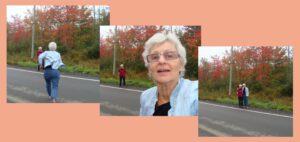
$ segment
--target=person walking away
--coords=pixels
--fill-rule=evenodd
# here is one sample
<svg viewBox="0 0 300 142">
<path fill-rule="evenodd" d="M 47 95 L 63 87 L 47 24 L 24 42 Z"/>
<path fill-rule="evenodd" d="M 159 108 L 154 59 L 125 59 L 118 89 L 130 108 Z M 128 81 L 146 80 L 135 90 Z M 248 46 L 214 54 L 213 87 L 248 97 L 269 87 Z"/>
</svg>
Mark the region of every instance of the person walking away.
<svg viewBox="0 0 300 142">
<path fill-rule="evenodd" d="M 44 68 L 44 80 L 45 78 L 47 92 L 51 99 L 53 103 L 56 103 L 58 96 L 58 91 L 60 76 L 60 72 L 58 69 L 64 65 L 61 58 L 60 53 L 56 51 L 57 47 L 57 44 L 54 42 L 50 42 L 48 48 L 49 46 L 49 51 L 46 51 L 39 55 L 39 63 L 42 68 L 42 65 Z M 43 65 L 42 64 L 44 60 L 44 65 Z"/>
</svg>

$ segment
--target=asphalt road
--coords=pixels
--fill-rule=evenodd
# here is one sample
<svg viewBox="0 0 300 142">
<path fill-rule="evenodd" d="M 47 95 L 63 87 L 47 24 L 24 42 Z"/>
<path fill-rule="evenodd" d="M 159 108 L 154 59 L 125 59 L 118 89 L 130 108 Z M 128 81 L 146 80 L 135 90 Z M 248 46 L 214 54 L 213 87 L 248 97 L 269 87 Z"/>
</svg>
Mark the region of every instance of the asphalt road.
<svg viewBox="0 0 300 142">
<path fill-rule="evenodd" d="M 50 99 L 47 94 L 46 90 L 45 83 L 42 72 L 36 72 L 38 71 L 17 68 L 7 67 L 7 102 L 10 103 L 51 103 Z M 59 95 L 58 102 L 65 103 L 99 103 L 99 80 L 96 78 L 81 77 L 72 75 L 73 76 L 61 74 L 59 85 Z"/>
<path fill-rule="evenodd" d="M 106 116 L 137 116 L 139 115 L 140 101 L 140 95 L 142 91 L 143 90 L 139 90 L 124 88 L 101 85 L 100 88 L 100 109 L 101 115 Z"/>
<path fill-rule="evenodd" d="M 290 114 L 281 114 L 268 112 L 264 111 L 260 111 L 248 109 L 249 110 L 242 109 L 205 102 L 200 101 L 199 104 L 199 123 L 198 121 L 199 130 L 198 132 L 200 137 L 207 136 L 237 136 L 241 137 L 246 136 L 273 136 L 288 137 L 293 136 L 293 116 Z"/>
<path fill-rule="evenodd" d="M 278 136 L 293 136 L 293 115 L 278 114 L 267 112 L 255 111 L 251 109 L 247 110 L 231 107 L 199 101 L 199 136 Z M 138 90 L 126 88 L 115 87 L 104 85 L 99 85 L 99 80 L 96 78 L 73 76 L 61 74 L 59 93 L 59 98 L 58 102 L 67 103 L 100 103 L 100 111 L 102 116 L 138 116 L 140 107 L 139 100 L 142 90 Z M 49 103 L 50 100 L 46 92 L 45 84 L 42 72 L 8 67 L 7 70 L 7 103 Z"/>
<path fill-rule="evenodd" d="M 104 85 L 99 85 L 99 80 L 95 78 L 72 75 L 61 74 L 61 78 L 59 84 L 59 95 L 58 102 L 63 103 L 100 103 L 101 111 L 101 115 L 126 116 L 138 116 L 140 104 L 139 97 L 142 91 L 138 90 L 110 86 Z M 38 72 L 34 70 L 23 69 L 21 68 L 7 67 L 7 103 L 50 103 L 51 101 L 47 94 L 46 90 L 45 83 L 42 72 Z"/>
</svg>

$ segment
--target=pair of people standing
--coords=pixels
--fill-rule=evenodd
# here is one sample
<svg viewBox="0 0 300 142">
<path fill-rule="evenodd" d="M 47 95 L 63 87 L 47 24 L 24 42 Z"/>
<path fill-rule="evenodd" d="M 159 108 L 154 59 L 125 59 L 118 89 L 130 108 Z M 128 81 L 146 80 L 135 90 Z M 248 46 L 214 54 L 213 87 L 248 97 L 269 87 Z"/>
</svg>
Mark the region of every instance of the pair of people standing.
<svg viewBox="0 0 300 142">
<path fill-rule="evenodd" d="M 248 102 L 249 90 L 245 83 L 242 85 L 243 84 L 239 84 L 239 86 L 237 88 L 237 92 L 239 107 L 242 108 L 246 108 L 247 110 L 248 106 Z"/>
<path fill-rule="evenodd" d="M 57 44 L 54 42 L 50 42 L 48 46 L 49 47 L 49 51 L 42 52 L 38 57 L 39 68 L 43 68 L 44 70 L 44 80 L 45 78 L 47 92 L 53 103 L 54 103 L 57 101 L 58 93 L 58 86 L 60 78 L 60 73 L 58 69 L 62 66 L 64 66 L 60 55 L 61 54 L 56 51 L 57 47 Z"/>
</svg>

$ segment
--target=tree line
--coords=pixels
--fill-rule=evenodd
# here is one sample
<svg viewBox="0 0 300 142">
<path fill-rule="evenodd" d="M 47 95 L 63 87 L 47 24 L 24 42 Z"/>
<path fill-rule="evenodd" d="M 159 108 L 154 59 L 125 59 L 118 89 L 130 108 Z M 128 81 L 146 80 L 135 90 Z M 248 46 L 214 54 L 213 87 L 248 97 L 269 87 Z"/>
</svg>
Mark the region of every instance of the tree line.
<svg viewBox="0 0 300 142">
<path fill-rule="evenodd" d="M 14 56 L 16 55 L 29 57 L 31 52 L 32 28 L 35 24 L 35 35 L 34 46 L 36 51 L 38 46 L 42 46 L 46 51 L 49 42 L 54 41 L 57 43 L 59 52 L 66 58 L 75 60 L 75 62 L 84 59 L 99 59 L 99 25 L 109 25 L 110 14 L 109 10 L 101 7 L 94 8 L 91 6 L 86 6 L 39 6 L 35 9 L 35 15 L 32 10 L 28 10 L 23 19 L 17 15 L 12 16 L 12 20 L 7 22 L 7 32 L 8 56 Z"/>
<path fill-rule="evenodd" d="M 292 48 L 288 47 L 282 47 L 278 46 L 274 47 L 270 46 L 266 46 L 256 47 L 253 46 L 249 47 L 234 47 L 232 52 L 227 50 L 222 58 L 216 55 L 211 57 L 211 61 L 206 58 L 201 58 L 198 69 L 200 86 L 198 87 L 204 92 L 210 92 L 222 90 L 228 90 L 229 85 L 229 81 L 230 65 L 232 66 L 232 94 L 236 95 L 235 94 L 235 89 L 238 84 L 242 83 L 246 83 L 252 93 L 260 94 L 267 96 L 293 96 L 293 52 Z M 198 53 L 201 54 L 206 54 L 204 53 Z"/>
<path fill-rule="evenodd" d="M 100 72 L 111 72 L 113 68 L 113 61 L 114 49 L 115 51 L 116 61 L 116 65 L 124 64 L 127 69 L 133 72 L 142 74 L 145 76 L 147 70 L 145 67 L 144 62 L 142 57 L 142 53 L 144 49 L 145 42 L 152 36 L 156 33 L 159 32 L 168 30 L 176 33 L 184 47 L 186 48 L 187 54 L 186 77 L 191 78 L 197 79 L 198 75 L 197 70 L 198 48 L 201 44 L 201 30 L 200 26 L 177 26 L 173 29 L 169 26 L 122 26 L 111 30 L 109 35 L 105 37 L 100 37 Z"/>
</svg>

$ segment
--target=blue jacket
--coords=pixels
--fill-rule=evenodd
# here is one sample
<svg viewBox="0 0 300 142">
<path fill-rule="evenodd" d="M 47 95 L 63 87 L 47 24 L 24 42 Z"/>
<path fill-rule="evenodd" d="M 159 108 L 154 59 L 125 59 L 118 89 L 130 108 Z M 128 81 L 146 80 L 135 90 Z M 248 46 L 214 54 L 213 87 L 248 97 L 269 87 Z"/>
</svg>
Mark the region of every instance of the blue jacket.
<svg viewBox="0 0 300 142">
<path fill-rule="evenodd" d="M 43 53 L 39 55 L 39 64 L 41 65 L 44 59 L 44 67 L 46 67 L 50 65 L 52 66 L 52 69 L 57 69 L 62 66 L 64 66 L 64 64 L 61 59 L 61 57 L 59 53 L 55 51 L 47 51 L 43 52 Z"/>
<path fill-rule="evenodd" d="M 244 87 L 243 90 L 243 95 L 247 97 L 249 96 L 249 91 L 248 87 Z"/>
<path fill-rule="evenodd" d="M 168 116 L 198 116 L 198 81 L 189 81 L 191 80 L 180 78 L 179 82 L 173 91 L 170 98 L 170 102 L 171 108 L 168 112 Z M 140 116 L 153 116 L 154 111 L 155 109 L 155 105 L 157 101 L 157 87 L 155 86 L 143 92 L 140 98 L 140 105 L 141 103 L 140 112 Z"/>
</svg>

